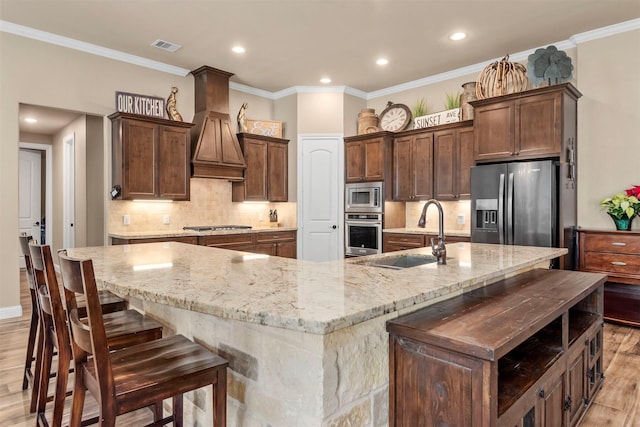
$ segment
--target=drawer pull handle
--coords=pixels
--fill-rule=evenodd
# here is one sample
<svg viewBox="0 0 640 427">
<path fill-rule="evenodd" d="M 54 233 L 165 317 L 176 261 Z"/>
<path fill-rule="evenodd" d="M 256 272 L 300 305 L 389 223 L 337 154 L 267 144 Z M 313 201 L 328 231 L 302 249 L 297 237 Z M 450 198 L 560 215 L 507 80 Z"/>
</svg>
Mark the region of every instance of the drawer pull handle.
<svg viewBox="0 0 640 427">
<path fill-rule="evenodd" d="M 620 266 L 626 266 L 626 263 L 624 262 L 614 261 L 610 263 L 613 265 Z"/>
<path fill-rule="evenodd" d="M 611 245 L 614 246 L 626 246 L 626 243 L 622 242 L 612 242 Z"/>
</svg>

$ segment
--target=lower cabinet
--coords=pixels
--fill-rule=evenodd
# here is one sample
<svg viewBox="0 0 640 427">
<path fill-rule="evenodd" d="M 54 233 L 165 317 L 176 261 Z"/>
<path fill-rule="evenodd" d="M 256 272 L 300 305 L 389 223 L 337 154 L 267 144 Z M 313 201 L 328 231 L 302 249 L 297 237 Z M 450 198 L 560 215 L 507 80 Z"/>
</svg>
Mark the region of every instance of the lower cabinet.
<svg viewBox="0 0 640 427">
<path fill-rule="evenodd" d="M 390 349 L 389 362 L 390 426 L 424 426 L 455 425 L 471 427 L 572 427 L 577 425 L 602 383 L 602 315 L 604 275 L 560 270 L 539 269 L 528 272 L 464 294 L 387 322 Z"/>
<path fill-rule="evenodd" d="M 424 247 L 432 245 L 431 244 L 430 238 L 438 238 L 437 234 L 398 233 L 389 233 L 383 232 L 383 253 Z M 454 236 L 445 236 L 445 243 L 466 242 L 470 242 L 470 237 Z"/>
<path fill-rule="evenodd" d="M 256 243 L 254 252 L 258 253 L 296 259 L 296 231 L 291 231 L 289 232 L 268 232 L 256 233 Z"/>
<path fill-rule="evenodd" d="M 226 234 L 202 236 L 198 237 L 198 244 L 204 246 L 215 247 L 225 249 L 241 251 L 247 251 L 251 252 L 254 248 L 254 240 L 253 233 L 242 233 L 238 234 Z"/>
</svg>

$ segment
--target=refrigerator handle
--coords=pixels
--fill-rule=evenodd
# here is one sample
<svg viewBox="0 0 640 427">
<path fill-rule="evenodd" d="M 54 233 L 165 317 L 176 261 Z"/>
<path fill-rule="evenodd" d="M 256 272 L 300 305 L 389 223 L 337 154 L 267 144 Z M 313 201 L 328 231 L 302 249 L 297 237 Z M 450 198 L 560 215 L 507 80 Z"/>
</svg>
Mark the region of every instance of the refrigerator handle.
<svg viewBox="0 0 640 427">
<path fill-rule="evenodd" d="M 499 180 L 498 203 L 498 225 L 499 243 L 504 245 L 504 237 L 505 233 L 504 224 L 504 206 L 505 178 L 504 174 L 500 174 Z"/>
<path fill-rule="evenodd" d="M 511 245 L 514 244 L 514 231 L 513 216 L 514 194 L 514 173 L 509 173 L 507 187 L 507 223 L 506 227 L 507 237 L 507 244 Z"/>
</svg>

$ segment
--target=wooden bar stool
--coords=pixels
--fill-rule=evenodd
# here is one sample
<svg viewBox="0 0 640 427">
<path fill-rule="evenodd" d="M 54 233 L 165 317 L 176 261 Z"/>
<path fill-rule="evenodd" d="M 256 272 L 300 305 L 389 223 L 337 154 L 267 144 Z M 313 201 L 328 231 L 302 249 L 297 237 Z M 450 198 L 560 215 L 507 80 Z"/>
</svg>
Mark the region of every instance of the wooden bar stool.
<svg viewBox="0 0 640 427">
<path fill-rule="evenodd" d="M 36 245 L 31 243 L 29 247 L 34 275 L 38 289 L 38 299 L 44 342 L 40 360 L 41 370 L 38 380 L 37 425 L 48 425 L 45 414 L 46 404 L 48 400 L 48 389 L 54 351 L 58 351 L 57 366 L 57 373 L 52 425 L 57 426 L 61 424 L 66 394 L 70 362 L 72 358 L 67 317 L 54 269 L 49 245 Z M 143 316 L 135 310 L 124 310 L 106 314 L 108 344 L 111 350 L 162 338 L 162 325 Z M 65 298 L 74 309 L 78 310 L 74 295 L 68 298 L 65 292 Z M 98 301 L 98 308 L 102 313 L 102 307 Z M 81 310 L 86 313 L 86 307 Z"/>
<path fill-rule="evenodd" d="M 28 281 L 31 303 L 31 315 L 26 355 L 24 369 L 22 390 L 26 390 L 33 381 L 34 375 L 32 368 L 33 363 L 35 360 L 34 351 L 39 330 L 39 310 L 37 306 L 37 296 L 34 281 L 29 251 L 29 243 L 33 237 L 22 232 L 19 236 L 19 240 L 23 256 L 25 261 L 27 281 Z M 42 342 L 39 338 L 38 343 Z"/>
<path fill-rule="evenodd" d="M 74 362 L 76 368 L 70 427 L 80 426 L 86 390 L 97 400 L 100 408 L 100 426 L 113 426 L 118 415 L 149 406 L 173 396 L 173 414 L 161 420 L 156 419 L 154 425 L 163 425 L 173 421 L 175 426 L 182 426 L 182 394 L 209 385 L 213 387 L 213 426 L 226 427 L 226 375 L 227 361 L 198 344 L 194 343 L 181 335 L 177 335 L 111 352 L 108 347 L 103 315 L 99 307 L 93 265 L 90 259 L 73 259 L 60 252 L 59 259 L 62 271 L 64 287 L 72 291 L 86 294 L 88 325 L 80 319 L 76 309 L 69 309 L 69 320 L 73 345 Z M 81 278 L 69 277 L 64 272 L 80 268 Z"/>
</svg>

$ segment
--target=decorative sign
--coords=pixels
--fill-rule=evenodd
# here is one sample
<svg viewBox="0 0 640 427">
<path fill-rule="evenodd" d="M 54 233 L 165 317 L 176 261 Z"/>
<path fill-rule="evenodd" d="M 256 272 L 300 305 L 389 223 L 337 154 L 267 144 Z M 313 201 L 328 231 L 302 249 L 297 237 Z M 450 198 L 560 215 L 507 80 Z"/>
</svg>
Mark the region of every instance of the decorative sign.
<svg viewBox="0 0 640 427">
<path fill-rule="evenodd" d="M 414 118 L 414 129 L 418 129 L 450 123 L 457 122 L 461 120 L 460 107 L 455 109 L 447 110 Z"/>
<path fill-rule="evenodd" d="M 121 92 L 116 92 L 115 94 L 116 110 L 119 112 L 142 115 L 146 116 L 164 118 L 165 114 L 165 102 L 164 98 Z"/>
<path fill-rule="evenodd" d="M 273 137 L 282 138 L 282 122 L 277 121 L 261 120 L 251 120 L 247 119 L 246 122 L 247 133 Z"/>
</svg>

